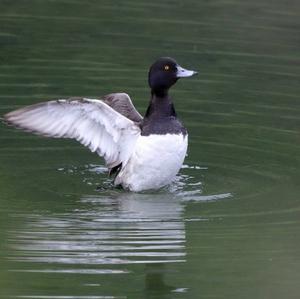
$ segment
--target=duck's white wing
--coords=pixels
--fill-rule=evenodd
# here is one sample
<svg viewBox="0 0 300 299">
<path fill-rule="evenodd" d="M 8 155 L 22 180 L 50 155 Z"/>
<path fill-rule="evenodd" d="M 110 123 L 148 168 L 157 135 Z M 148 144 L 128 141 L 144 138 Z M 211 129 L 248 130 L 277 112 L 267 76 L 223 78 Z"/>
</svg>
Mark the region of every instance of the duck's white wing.
<svg viewBox="0 0 300 299">
<path fill-rule="evenodd" d="M 140 134 L 140 128 L 132 121 L 119 113 L 100 100 L 93 99 L 79 98 L 72 99 L 45 102 L 22 108 L 11 112 L 5 115 L 5 121 L 25 130 L 41 135 L 59 138 L 72 138 L 77 140 L 92 151 L 97 153 L 104 158 L 108 167 L 111 168 L 128 160 L 132 152 L 137 139 Z"/>
</svg>

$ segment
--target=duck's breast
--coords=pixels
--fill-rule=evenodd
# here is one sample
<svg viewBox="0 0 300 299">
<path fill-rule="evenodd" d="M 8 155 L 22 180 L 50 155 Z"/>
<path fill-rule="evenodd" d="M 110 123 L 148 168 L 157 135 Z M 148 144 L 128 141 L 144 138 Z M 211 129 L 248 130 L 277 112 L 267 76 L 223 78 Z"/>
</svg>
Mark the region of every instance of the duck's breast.
<svg viewBox="0 0 300 299">
<path fill-rule="evenodd" d="M 184 160 L 187 150 L 188 138 L 187 134 L 167 134 L 163 135 L 155 134 L 145 136 L 141 136 L 138 138 L 135 150 L 133 154 L 116 179 L 116 184 L 122 184 L 124 188 L 127 188 L 133 191 L 140 191 L 148 189 L 156 189 L 168 184 L 173 180 L 180 169 Z"/>
</svg>

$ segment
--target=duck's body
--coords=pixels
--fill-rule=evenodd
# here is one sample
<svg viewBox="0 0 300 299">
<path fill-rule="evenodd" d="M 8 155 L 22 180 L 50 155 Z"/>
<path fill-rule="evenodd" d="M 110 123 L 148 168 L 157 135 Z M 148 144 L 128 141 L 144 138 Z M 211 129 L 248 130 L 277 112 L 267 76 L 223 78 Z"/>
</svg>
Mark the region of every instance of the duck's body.
<svg viewBox="0 0 300 299">
<path fill-rule="evenodd" d="M 111 173 L 115 174 L 115 184 L 132 191 L 139 191 L 151 189 L 157 189 L 171 183 L 181 167 L 187 151 L 188 138 L 186 130 L 177 117 L 172 100 L 168 94 L 169 87 L 175 83 L 179 77 L 191 76 L 197 72 L 184 70 L 173 60 L 169 58 L 161 58 L 150 67 L 149 78 L 149 84 L 151 88 L 151 100 L 144 118 L 135 109 L 128 95 L 123 93 L 111 94 L 102 98 L 101 100 L 76 98 L 41 103 L 16 110 L 5 115 L 6 121 L 26 130 L 42 135 L 54 137 L 74 138 L 104 158 Z"/>
<path fill-rule="evenodd" d="M 141 134 L 136 143 L 135 149 L 127 164 L 124 166 L 115 179 L 115 183 L 121 185 L 126 189 L 134 191 L 139 191 L 149 189 L 157 189 L 172 182 L 172 181 L 180 169 L 186 155 L 188 143 L 187 131 L 177 117 L 174 106 L 171 99 L 168 95 L 160 96 L 152 95 L 151 100 L 145 116 L 141 124 Z"/>
<path fill-rule="evenodd" d="M 181 167 L 185 157 L 188 143 L 187 140 L 187 135 L 179 134 L 171 134 L 161 135 L 153 134 L 148 136 L 140 136 L 136 143 L 134 151 L 126 165 L 119 172 L 115 179 L 115 185 L 122 185 L 123 189 L 128 189 L 136 192 L 144 190 L 160 188 L 171 183 Z"/>
</svg>

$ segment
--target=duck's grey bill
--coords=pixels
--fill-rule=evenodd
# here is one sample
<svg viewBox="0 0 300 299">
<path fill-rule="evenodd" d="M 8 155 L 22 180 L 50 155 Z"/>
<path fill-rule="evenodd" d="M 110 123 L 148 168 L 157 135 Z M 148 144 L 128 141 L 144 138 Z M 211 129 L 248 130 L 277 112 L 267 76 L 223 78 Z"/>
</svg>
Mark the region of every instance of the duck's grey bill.
<svg viewBox="0 0 300 299">
<path fill-rule="evenodd" d="M 197 74 L 197 72 L 195 71 L 185 69 L 179 66 L 177 66 L 177 78 L 185 77 L 189 77 Z"/>
</svg>

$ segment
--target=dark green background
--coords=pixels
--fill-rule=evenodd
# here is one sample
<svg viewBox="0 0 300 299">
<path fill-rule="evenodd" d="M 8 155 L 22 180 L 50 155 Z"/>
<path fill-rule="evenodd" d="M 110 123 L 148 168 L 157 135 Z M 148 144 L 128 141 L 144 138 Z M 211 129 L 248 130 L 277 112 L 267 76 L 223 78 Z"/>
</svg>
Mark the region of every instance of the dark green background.
<svg viewBox="0 0 300 299">
<path fill-rule="evenodd" d="M 102 166 L 104 161 L 73 141 L 40 138 L 0 124 L 0 298 L 203 298 L 300 298 L 300 198 L 300 131 L 300 2 L 275 0 L 173 1 L 110 1 L 46 0 L 8 1 L 0 0 L 0 115 L 27 104 L 71 96 L 95 97 L 112 92 L 128 92 L 141 113 L 145 111 L 149 98 L 147 75 L 150 64 L 160 56 L 173 56 L 182 66 L 200 71 L 198 76 L 178 82 L 172 90 L 177 112 L 189 130 L 189 155 L 177 181 L 170 187 L 154 193 L 133 194 L 113 189 Z"/>
</svg>

